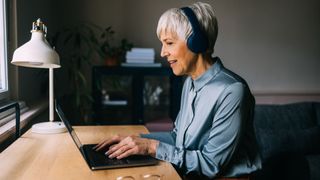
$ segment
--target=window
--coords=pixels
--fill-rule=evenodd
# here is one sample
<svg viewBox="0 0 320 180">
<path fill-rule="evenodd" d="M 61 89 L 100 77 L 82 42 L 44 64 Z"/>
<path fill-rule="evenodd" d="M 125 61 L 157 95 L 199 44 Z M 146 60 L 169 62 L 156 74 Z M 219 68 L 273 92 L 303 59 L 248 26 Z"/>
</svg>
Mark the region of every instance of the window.
<svg viewBox="0 0 320 180">
<path fill-rule="evenodd" d="M 0 0 L 1 1 L 0 4 L 0 100 L 6 98 L 8 95 L 8 83 L 7 64 L 7 33 L 6 14 L 6 7 L 5 0 Z"/>
</svg>

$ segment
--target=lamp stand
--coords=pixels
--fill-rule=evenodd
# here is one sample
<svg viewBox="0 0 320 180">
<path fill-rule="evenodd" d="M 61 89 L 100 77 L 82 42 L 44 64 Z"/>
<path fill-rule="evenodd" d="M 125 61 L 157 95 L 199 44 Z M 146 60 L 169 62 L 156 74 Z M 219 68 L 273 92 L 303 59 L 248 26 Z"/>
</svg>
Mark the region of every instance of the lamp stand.
<svg viewBox="0 0 320 180">
<path fill-rule="evenodd" d="M 53 122 L 54 120 L 54 82 L 53 78 L 54 76 L 53 72 L 53 68 L 49 68 L 49 122 L 38 123 L 33 125 L 32 128 L 32 132 L 36 133 L 45 134 L 61 133 L 66 131 L 66 129 L 65 125 L 61 122 Z"/>
</svg>

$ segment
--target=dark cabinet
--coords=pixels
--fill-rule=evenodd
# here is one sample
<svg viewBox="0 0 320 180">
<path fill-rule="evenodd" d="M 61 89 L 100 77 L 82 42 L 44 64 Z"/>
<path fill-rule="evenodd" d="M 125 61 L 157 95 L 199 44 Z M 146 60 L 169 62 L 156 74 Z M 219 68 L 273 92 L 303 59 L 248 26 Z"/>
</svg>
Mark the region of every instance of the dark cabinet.
<svg viewBox="0 0 320 180">
<path fill-rule="evenodd" d="M 166 118 L 170 117 L 174 121 L 180 108 L 180 102 L 182 87 L 182 78 L 174 75 L 170 67 L 120 67 L 94 66 L 92 70 L 92 90 L 94 101 L 93 107 L 94 117 L 97 124 L 143 124 L 147 121 L 152 121 L 153 119 Z"/>
</svg>

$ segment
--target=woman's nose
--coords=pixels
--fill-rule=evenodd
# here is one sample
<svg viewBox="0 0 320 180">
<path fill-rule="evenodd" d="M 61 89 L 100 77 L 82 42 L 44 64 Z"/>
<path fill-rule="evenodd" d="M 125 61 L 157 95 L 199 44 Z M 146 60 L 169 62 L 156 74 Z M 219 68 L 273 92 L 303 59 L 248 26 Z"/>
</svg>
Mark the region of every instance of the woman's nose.
<svg viewBox="0 0 320 180">
<path fill-rule="evenodd" d="M 165 57 L 168 56 L 168 53 L 164 47 L 162 45 L 161 51 L 161 55 L 160 53 L 161 57 Z"/>
</svg>

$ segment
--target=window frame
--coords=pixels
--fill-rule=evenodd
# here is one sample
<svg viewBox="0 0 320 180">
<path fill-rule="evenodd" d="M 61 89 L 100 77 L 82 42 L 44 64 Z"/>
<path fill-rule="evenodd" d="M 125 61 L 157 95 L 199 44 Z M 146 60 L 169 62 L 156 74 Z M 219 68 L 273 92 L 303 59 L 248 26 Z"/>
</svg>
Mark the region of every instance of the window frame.
<svg viewBox="0 0 320 180">
<path fill-rule="evenodd" d="M 0 13 L 0 22 L 2 19 L 2 21 L 3 41 L 1 42 L 3 45 L 3 49 L 0 49 L 0 56 L 2 56 L 0 60 L 0 65 L 1 71 L 0 69 L 1 74 L 0 75 L 1 80 L 0 99 L 1 100 L 7 99 L 9 96 L 9 88 L 8 69 L 8 42 L 7 25 L 7 7 L 6 0 L 1 0 L 0 5 L 1 10 Z"/>
</svg>

